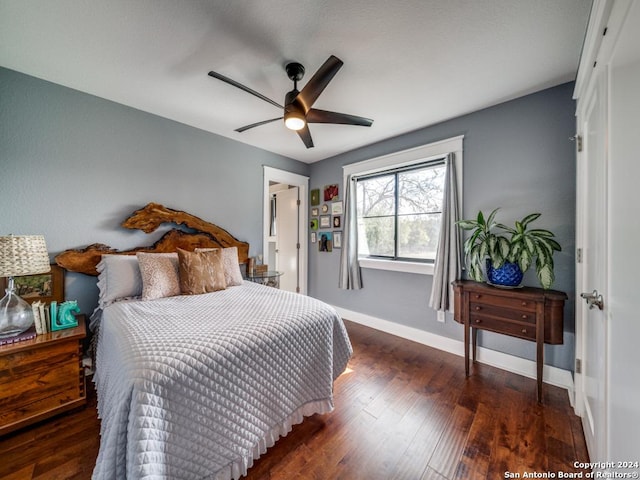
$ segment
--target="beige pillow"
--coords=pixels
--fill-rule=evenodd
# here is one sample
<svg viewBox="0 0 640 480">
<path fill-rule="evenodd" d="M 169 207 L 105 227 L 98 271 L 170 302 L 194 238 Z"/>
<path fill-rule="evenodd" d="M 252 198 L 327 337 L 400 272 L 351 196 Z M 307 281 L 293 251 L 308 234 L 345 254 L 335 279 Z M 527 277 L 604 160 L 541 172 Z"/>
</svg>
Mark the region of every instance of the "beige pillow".
<svg viewBox="0 0 640 480">
<path fill-rule="evenodd" d="M 223 290 L 226 288 L 224 269 L 222 262 L 222 255 L 220 251 L 216 250 L 200 252 L 190 252 L 177 248 L 179 264 L 180 289 L 183 294 L 200 294 Z"/>
<path fill-rule="evenodd" d="M 142 300 L 148 300 L 178 295 L 181 293 L 180 289 L 178 265 L 178 257 L 177 253 L 150 253 L 138 252 L 136 255 L 138 259 L 142 281 Z"/>
<path fill-rule="evenodd" d="M 239 264 L 238 251 L 237 247 L 228 247 L 222 249 L 222 261 L 224 269 L 226 287 L 242 285 L 243 279 Z M 214 248 L 196 248 L 195 252 L 201 252 L 219 250 Z"/>
</svg>

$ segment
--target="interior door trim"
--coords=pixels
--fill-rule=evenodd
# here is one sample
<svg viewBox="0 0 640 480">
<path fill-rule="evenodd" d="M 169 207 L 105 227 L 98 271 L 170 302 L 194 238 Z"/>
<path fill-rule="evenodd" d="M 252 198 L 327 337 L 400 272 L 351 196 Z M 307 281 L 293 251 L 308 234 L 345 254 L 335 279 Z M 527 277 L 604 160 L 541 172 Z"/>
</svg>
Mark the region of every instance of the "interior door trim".
<svg viewBox="0 0 640 480">
<path fill-rule="evenodd" d="M 282 183 L 299 187 L 299 198 L 300 202 L 299 215 L 299 240 L 300 244 L 299 255 L 299 283 L 300 293 L 306 295 L 308 291 L 308 237 L 307 233 L 308 217 L 309 177 L 291 172 L 267 166 L 263 166 L 263 248 L 263 256 L 265 264 L 269 264 L 269 257 L 268 246 L 270 219 L 270 197 L 269 186 L 271 182 L 278 183 Z"/>
</svg>

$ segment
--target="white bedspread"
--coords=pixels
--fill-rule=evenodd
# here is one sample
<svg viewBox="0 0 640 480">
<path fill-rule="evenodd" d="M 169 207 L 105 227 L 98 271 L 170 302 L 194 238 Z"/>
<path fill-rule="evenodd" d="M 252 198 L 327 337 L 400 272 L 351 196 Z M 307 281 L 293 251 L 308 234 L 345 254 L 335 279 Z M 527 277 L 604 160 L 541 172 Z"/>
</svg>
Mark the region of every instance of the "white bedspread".
<svg viewBox="0 0 640 480">
<path fill-rule="evenodd" d="M 98 412 L 102 420 L 100 449 L 93 479 L 237 479 L 246 472 L 256 458 L 306 416 L 333 410 L 332 386 L 334 379 L 344 371 L 352 350 L 342 321 L 333 308 L 312 298 L 246 282 L 244 285 L 205 295 L 181 296 L 149 301 L 132 301 L 116 303 L 105 308 L 100 326 L 95 377 L 98 394 Z"/>
</svg>

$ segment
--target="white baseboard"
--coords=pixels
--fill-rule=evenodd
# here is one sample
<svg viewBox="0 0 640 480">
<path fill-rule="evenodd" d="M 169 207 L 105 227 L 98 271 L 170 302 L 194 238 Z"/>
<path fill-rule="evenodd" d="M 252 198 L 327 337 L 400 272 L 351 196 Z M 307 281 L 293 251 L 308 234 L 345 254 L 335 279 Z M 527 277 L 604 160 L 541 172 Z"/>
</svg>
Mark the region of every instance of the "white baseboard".
<svg viewBox="0 0 640 480">
<path fill-rule="evenodd" d="M 446 337 L 365 314 L 334 306 L 337 311 L 342 318 L 403 338 L 460 356 L 464 356 L 464 342 Z M 495 367 L 530 378 L 536 379 L 536 362 L 482 347 L 477 347 L 477 361 Z M 574 402 L 574 383 L 572 373 L 554 366 L 544 365 L 543 370 L 543 382 L 566 389 L 572 406 Z"/>
</svg>

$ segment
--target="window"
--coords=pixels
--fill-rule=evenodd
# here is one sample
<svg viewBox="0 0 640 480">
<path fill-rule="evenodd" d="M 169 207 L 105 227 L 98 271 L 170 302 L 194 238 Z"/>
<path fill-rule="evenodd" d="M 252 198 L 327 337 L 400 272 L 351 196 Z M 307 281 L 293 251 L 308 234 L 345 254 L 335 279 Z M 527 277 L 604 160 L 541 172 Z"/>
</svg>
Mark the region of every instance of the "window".
<svg viewBox="0 0 640 480">
<path fill-rule="evenodd" d="M 440 227 L 445 168 L 442 160 L 450 153 L 454 155 L 457 173 L 459 202 L 462 203 L 463 135 L 418 147 L 343 166 L 345 182 L 348 176 L 357 179 L 358 246 L 359 264 L 362 268 L 370 268 L 432 275 Z"/>
<path fill-rule="evenodd" d="M 386 259 L 420 261 L 434 261 L 438 240 L 442 206 L 445 168 L 442 160 L 364 176 L 357 177 L 358 249 L 361 255 Z"/>
</svg>

